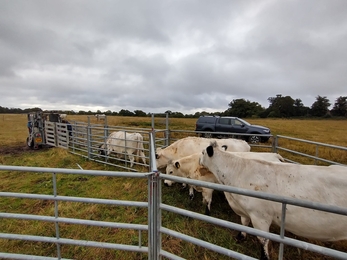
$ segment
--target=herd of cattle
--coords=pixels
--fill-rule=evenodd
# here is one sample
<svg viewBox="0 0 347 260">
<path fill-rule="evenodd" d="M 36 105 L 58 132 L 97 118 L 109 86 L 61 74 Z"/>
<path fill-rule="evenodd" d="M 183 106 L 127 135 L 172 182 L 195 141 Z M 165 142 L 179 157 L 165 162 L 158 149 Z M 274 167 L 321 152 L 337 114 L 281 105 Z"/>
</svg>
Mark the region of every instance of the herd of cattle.
<svg viewBox="0 0 347 260">
<path fill-rule="evenodd" d="M 302 165 L 290 163 L 286 163 L 280 155 L 275 153 L 251 152 L 251 148 L 246 141 L 235 139 L 218 139 L 194 137 L 185 137 L 162 149 L 157 147 L 156 154 L 156 163 L 159 170 L 168 174 L 242 188 L 256 191 L 260 191 L 278 195 L 347 208 L 347 167 L 334 165 L 328 166 Z M 347 240 L 347 217 L 340 215 L 291 205 L 287 205 L 286 214 L 285 229 L 299 236 L 325 241 Z M 241 217 L 241 223 L 247 227 L 251 221 L 254 228 L 268 232 L 271 224 L 281 225 L 281 203 L 224 192 L 226 198 L 233 211 Z M 112 153 L 127 153 L 133 167 L 135 157 L 141 158 L 144 164 L 146 163 L 143 145 L 143 137 L 138 133 L 131 134 L 120 131 L 111 134 L 104 145 L 100 146 L 101 153 L 108 155 Z M 203 202 L 206 206 L 206 214 L 210 214 L 213 190 L 208 188 L 191 186 L 188 193 L 193 198 L 194 190 L 202 192 Z M 258 237 L 262 246 L 261 259 L 269 259 L 268 239 Z M 247 234 L 239 232 L 238 239 L 244 239 Z M 172 182 L 165 180 L 166 185 L 171 186 Z"/>
</svg>

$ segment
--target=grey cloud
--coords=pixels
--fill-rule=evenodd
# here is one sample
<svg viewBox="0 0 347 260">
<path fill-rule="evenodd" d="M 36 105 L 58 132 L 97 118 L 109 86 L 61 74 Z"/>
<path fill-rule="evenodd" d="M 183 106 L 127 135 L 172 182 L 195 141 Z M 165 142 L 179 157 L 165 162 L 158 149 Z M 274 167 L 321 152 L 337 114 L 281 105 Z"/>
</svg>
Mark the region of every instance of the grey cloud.
<svg viewBox="0 0 347 260">
<path fill-rule="evenodd" d="M 0 106 L 25 108 L 37 105 L 45 109 L 96 109 L 117 111 L 121 109 L 140 110 L 147 112 L 162 112 L 166 110 L 188 112 L 205 110 L 224 111 L 232 99 L 243 98 L 268 106 L 267 98 L 280 94 L 294 98 L 301 98 L 306 106 L 311 106 L 317 95 L 328 96 L 332 104 L 338 96 L 347 96 L 346 83 L 347 52 L 344 47 L 347 43 L 347 3 L 343 1 L 262 1 L 188 1 L 149 1 L 49 1 L 35 0 L 31 1 L 1 1 L 0 6 L 0 86 L 3 99 Z"/>
</svg>

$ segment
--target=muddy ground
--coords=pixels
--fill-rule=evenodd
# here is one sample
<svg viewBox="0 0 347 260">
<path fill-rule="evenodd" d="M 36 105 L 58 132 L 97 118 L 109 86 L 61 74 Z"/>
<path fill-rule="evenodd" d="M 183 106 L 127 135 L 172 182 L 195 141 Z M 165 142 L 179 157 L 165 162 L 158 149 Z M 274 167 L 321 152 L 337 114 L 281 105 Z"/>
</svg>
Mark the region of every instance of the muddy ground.
<svg viewBox="0 0 347 260">
<path fill-rule="evenodd" d="M 0 146 L 0 155 L 16 155 L 21 154 L 25 152 L 32 151 L 38 151 L 47 149 L 49 149 L 45 147 L 38 149 L 32 149 L 25 144 L 15 144 L 17 145 L 2 147 L 4 146 Z"/>
</svg>

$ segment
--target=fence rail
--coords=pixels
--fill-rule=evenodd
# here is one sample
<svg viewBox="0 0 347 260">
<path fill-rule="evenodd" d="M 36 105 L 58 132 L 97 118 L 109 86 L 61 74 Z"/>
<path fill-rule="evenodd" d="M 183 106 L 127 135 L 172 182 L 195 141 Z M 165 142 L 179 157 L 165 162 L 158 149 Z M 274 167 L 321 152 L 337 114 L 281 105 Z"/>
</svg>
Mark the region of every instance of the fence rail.
<svg viewBox="0 0 347 260">
<path fill-rule="evenodd" d="M 308 250 L 340 259 L 347 259 L 347 253 L 323 247 L 317 245 L 294 239 L 283 236 L 265 232 L 220 219 L 200 214 L 161 203 L 161 180 L 165 179 L 237 194 L 275 201 L 286 205 L 290 204 L 313 209 L 326 211 L 337 214 L 347 215 L 347 209 L 328 205 L 275 195 L 211 183 L 178 177 L 159 173 L 155 171 L 151 173 L 108 172 L 104 171 L 79 170 L 50 168 L 7 166 L 0 166 L 0 171 L 22 171 L 36 173 L 52 173 L 54 179 L 56 174 L 71 174 L 136 178 L 149 178 L 148 183 L 148 202 L 142 202 L 76 197 L 58 196 L 55 185 L 53 185 L 53 195 L 0 192 L 0 197 L 50 200 L 58 203 L 63 201 L 126 206 L 137 207 L 148 207 L 148 225 L 125 223 L 120 223 L 59 217 L 58 211 L 54 216 L 47 216 L 13 213 L 0 213 L 0 218 L 32 220 L 54 223 L 57 225 L 64 223 L 125 229 L 133 229 L 139 231 L 139 246 L 107 243 L 95 241 L 75 240 L 60 237 L 57 230 L 55 238 L 42 236 L 0 233 L 0 238 L 5 239 L 15 239 L 40 242 L 46 242 L 56 244 L 58 248 L 62 245 L 72 245 L 97 247 L 145 253 L 149 254 L 149 259 L 160 259 L 161 256 L 165 256 L 170 259 L 183 259 L 161 249 L 161 234 L 169 235 L 211 250 L 224 255 L 238 259 L 253 259 L 255 258 L 245 256 L 232 250 L 215 245 L 165 227 L 161 226 L 161 211 L 166 211 L 201 220 L 216 225 L 248 233 L 252 235 L 264 237 L 276 242 Z M 148 231 L 149 235 L 148 240 L 148 245 L 142 245 L 141 238 L 141 231 Z M 14 259 L 23 259 L 21 254 L 16 258 L 15 254 L 11 253 Z M 62 257 L 57 249 L 57 259 Z"/>
<path fill-rule="evenodd" d="M 15 171 L 36 173 L 51 173 L 53 182 L 52 194 L 32 194 L 0 191 L 0 197 L 11 198 L 49 200 L 54 202 L 54 216 L 46 216 L 4 212 L 0 212 L 0 218 L 9 219 L 21 219 L 54 223 L 56 227 L 56 237 L 0 233 L 0 239 L 11 239 L 53 243 L 57 248 L 56 258 L 18 254 L 7 252 L 0 253 L 0 258 L 25 259 L 63 259 L 61 253 L 60 246 L 69 245 L 98 247 L 137 252 L 147 254 L 149 259 L 159 259 L 163 257 L 170 259 L 184 259 L 162 249 L 161 235 L 165 234 L 206 248 L 217 253 L 238 259 L 255 259 L 250 257 L 174 230 L 162 226 L 162 210 L 204 221 L 216 225 L 240 231 L 270 239 L 283 245 L 288 245 L 319 253 L 339 259 L 347 259 L 347 253 L 290 238 L 285 236 L 284 227 L 285 222 L 282 223 L 280 235 L 265 232 L 227 221 L 171 206 L 162 203 L 161 198 L 162 194 L 161 181 L 165 179 L 237 194 L 275 201 L 281 203 L 283 211 L 287 204 L 330 212 L 336 214 L 347 215 L 347 209 L 275 195 L 211 183 L 162 174 L 156 170 L 155 155 L 155 149 L 156 145 L 164 147 L 176 140 L 175 134 L 180 138 L 185 135 L 192 135 L 194 132 L 182 131 L 155 131 L 126 129 L 130 132 L 135 131 L 140 132 L 145 136 L 144 140 L 149 170 L 141 172 L 118 172 L 32 167 L 8 166 L 0 165 L 0 171 Z M 148 202 L 143 202 L 103 199 L 65 196 L 57 194 L 56 179 L 58 174 L 70 174 L 104 176 L 115 178 L 125 177 L 130 178 L 147 178 L 148 188 Z M 89 220 L 59 217 L 58 204 L 63 201 L 148 208 L 148 225 Z M 139 234 L 139 246 L 131 245 L 107 243 L 95 241 L 75 240 L 60 237 L 59 225 L 63 223 L 137 230 Z M 99 145 L 103 143 L 110 132 L 120 129 L 116 127 L 107 127 L 99 125 L 83 124 L 72 124 L 72 137 L 69 141 L 68 146 L 71 152 L 99 162 L 108 163 L 104 158 L 99 156 Z M 278 146 L 278 138 L 288 138 L 283 136 L 279 136 L 274 139 L 274 144 L 266 147 L 278 151 L 291 150 Z M 313 142 L 309 142 L 315 145 L 324 146 L 345 151 L 347 148 Z M 148 244 L 143 246 L 142 231 L 148 232 Z M 279 259 L 282 259 L 283 246 L 280 246 Z M 132 170 L 125 161 L 123 168 Z M 313 159 L 320 159 L 317 154 Z M 297 138 L 295 141 L 306 141 Z M 156 134 L 161 137 L 155 139 Z"/>
</svg>

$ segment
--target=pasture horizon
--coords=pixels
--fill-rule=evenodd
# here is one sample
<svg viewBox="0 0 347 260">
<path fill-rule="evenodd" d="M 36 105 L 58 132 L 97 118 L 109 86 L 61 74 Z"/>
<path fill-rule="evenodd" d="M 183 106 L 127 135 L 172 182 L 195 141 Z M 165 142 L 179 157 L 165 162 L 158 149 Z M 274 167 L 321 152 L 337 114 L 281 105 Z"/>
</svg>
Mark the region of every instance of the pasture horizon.
<svg viewBox="0 0 347 260">
<path fill-rule="evenodd" d="M 27 149 L 26 142 L 28 131 L 26 125 L 26 115 L 6 115 L 0 115 L 0 163 L 4 165 L 13 165 L 77 169 L 79 164 L 83 169 L 98 170 L 120 170 L 115 167 L 100 164 L 70 153 L 66 150 L 59 148 L 36 150 Z M 147 199 L 147 192 L 144 188 L 146 181 L 126 178 L 113 179 L 105 177 L 93 177 L 66 176 L 59 178 L 59 194 L 103 198 L 117 198 L 127 200 L 142 201 Z M 250 123 L 263 125 L 269 127 L 274 135 L 284 135 L 319 142 L 343 146 L 347 146 L 347 138 L 345 134 L 347 127 L 347 120 L 247 119 Z M 170 228 L 188 231 L 189 235 L 210 241 L 215 241 L 220 245 L 254 257 L 258 257 L 259 247 L 257 239 L 251 236 L 244 242 L 239 244 L 234 241 L 233 237 L 237 232 L 167 212 L 163 212 L 163 224 Z M 72 203 L 60 203 L 62 215 L 67 217 L 76 216 L 83 219 L 98 219 L 123 222 L 146 223 L 146 210 L 118 207 L 110 207 Z M 0 176 L 0 190 L 11 192 L 27 192 L 34 191 L 44 193 L 51 192 L 51 183 L 49 175 L 3 172 Z M 136 243 L 135 234 L 106 228 L 100 231 L 95 228 L 82 229 L 78 226 L 62 225 L 62 236 L 80 239 L 90 238 L 96 240 L 126 243 Z M 98 259 L 102 260 L 121 259 L 147 259 L 145 255 L 139 255 L 135 253 L 94 248 L 87 248 L 68 246 L 64 246 L 62 252 L 64 257 L 79 259 Z M 172 187 L 162 187 L 163 197 L 163 203 L 191 210 L 203 214 L 205 207 L 201 204 L 202 198 L 201 193 L 196 193 L 193 202 L 188 198 L 188 191 L 181 190 L 181 186 L 177 184 Z M 175 254 L 183 255 L 187 259 L 229 259 L 185 242 L 164 235 L 162 241 L 163 248 Z M 2 199 L 0 202 L 3 212 L 20 212 L 28 214 L 32 214 L 52 212 L 52 203 L 27 200 Z M 39 234 L 51 234 L 55 230 L 50 225 L 37 223 L 30 225 L 28 221 L 12 220 L 5 220 L 0 222 L 0 229 L 4 232 Z M 54 248 L 48 245 L 31 242 L 25 243 L 18 241 L 12 241 L 0 240 L 0 248 L 13 252 L 18 252 L 52 256 Z M 240 223 L 240 219 L 230 208 L 223 194 L 216 191 L 213 197 L 211 214 L 215 217 L 233 222 Z M 147 117 L 141 118 L 108 116 L 108 125 L 127 126 L 151 129 L 151 119 Z M 328 260 L 332 259 L 318 254 L 285 246 L 285 259 Z M 194 130 L 196 119 L 184 119 L 170 118 L 170 129 Z M 333 242 L 312 242 L 342 251 L 347 251 L 347 241 Z M 66 118 L 70 121 L 88 122 L 88 117 L 76 115 Z M 277 258 L 278 244 L 272 243 L 273 251 L 271 255 L 273 260 Z M 155 118 L 156 125 L 161 128 L 165 128 L 164 118 Z M 100 123 L 94 117 L 90 117 L 91 124 Z M 278 228 L 272 227 L 271 232 L 278 233 Z"/>
</svg>

